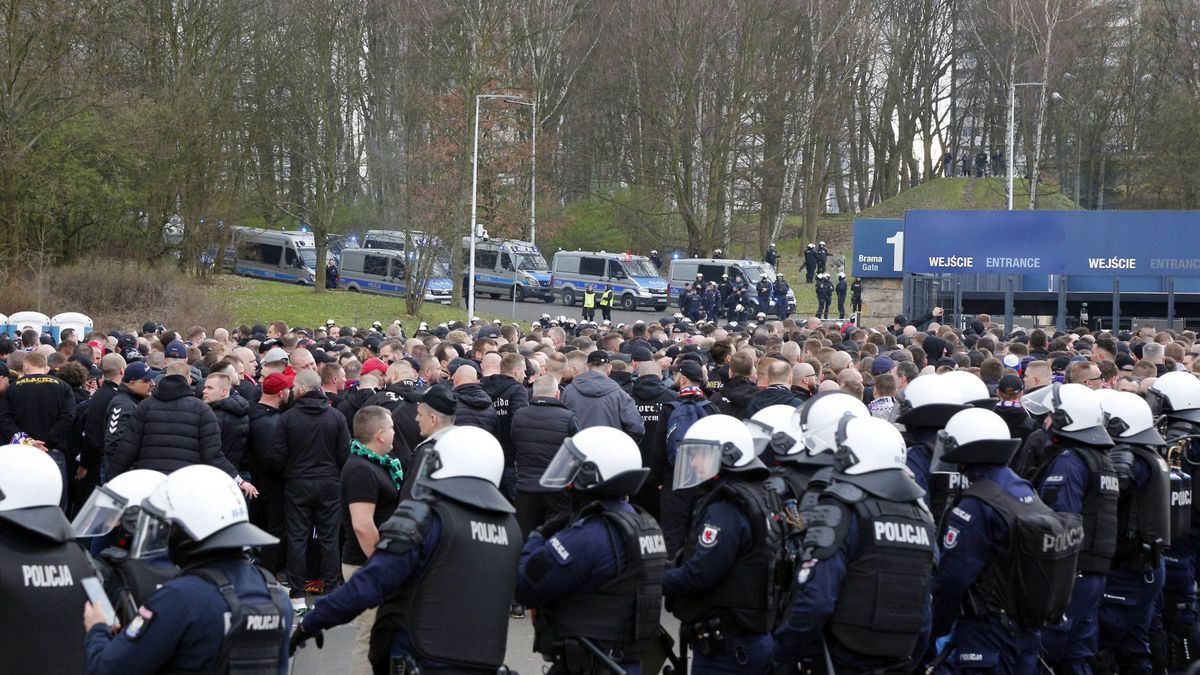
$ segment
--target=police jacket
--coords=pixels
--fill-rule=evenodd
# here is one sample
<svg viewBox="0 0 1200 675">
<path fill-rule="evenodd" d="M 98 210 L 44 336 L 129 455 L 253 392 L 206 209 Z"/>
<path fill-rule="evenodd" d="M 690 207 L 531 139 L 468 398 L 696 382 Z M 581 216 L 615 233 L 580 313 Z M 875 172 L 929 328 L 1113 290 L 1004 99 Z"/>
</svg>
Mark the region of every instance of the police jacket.
<svg viewBox="0 0 1200 675">
<path fill-rule="evenodd" d="M 1117 514 L 1118 520 L 1118 536 L 1113 562 L 1113 569 L 1132 569 L 1147 572 L 1157 567 L 1161 551 L 1171 544 L 1170 470 L 1165 461 L 1155 450 L 1141 446 L 1118 446 L 1109 452 L 1117 476 L 1120 489 Z"/>
<path fill-rule="evenodd" d="M 69 385 L 49 374 L 39 375 L 28 375 L 15 379 L 0 398 L 0 435 L 5 441 L 19 432 L 23 432 L 35 439 L 45 442 L 50 448 L 65 451 L 72 426 L 74 422 L 75 398 Z"/>
<path fill-rule="evenodd" d="M 776 605 L 774 570 L 781 553 L 782 530 L 771 502 L 771 496 L 758 481 L 736 479 L 717 482 L 714 489 L 695 506 L 687 540 L 681 552 L 682 565 L 666 571 L 662 590 L 669 599 L 668 609 L 684 623 L 691 623 L 715 617 L 721 620 L 723 630 L 735 634 L 759 634 L 769 632 L 774 624 Z"/>
<path fill-rule="evenodd" d="M 167 473 L 194 464 L 209 464 L 221 469 L 231 476 L 237 476 L 236 467 L 221 453 L 221 432 L 212 409 L 194 394 L 186 378 L 181 375 L 167 375 L 161 378 L 154 394 L 141 402 L 130 417 L 128 430 L 110 461 L 108 475 L 109 479 L 129 469 L 149 469 Z"/>
<path fill-rule="evenodd" d="M 757 296 L 768 296 L 772 291 L 771 283 L 764 278 L 761 278 L 755 286 Z"/>
<path fill-rule="evenodd" d="M 222 445 L 221 449 L 226 458 L 236 467 L 241 470 L 244 464 L 245 447 L 249 436 L 249 403 L 239 396 L 231 395 L 210 405 L 216 416 L 221 433 Z"/>
<path fill-rule="evenodd" d="M 548 490 L 540 486 L 539 480 L 566 438 L 575 434 L 580 428 L 575 414 L 556 398 L 539 396 L 533 398 L 528 405 L 518 410 L 513 417 L 511 432 L 515 455 L 517 490 L 524 492 L 544 492 Z"/>
<path fill-rule="evenodd" d="M 97 391 L 91 397 L 84 422 L 84 440 L 81 464 L 91 470 L 99 468 L 104 453 L 108 406 L 118 393 L 119 385 L 109 380 L 104 380 Z"/>
<path fill-rule="evenodd" d="M 844 299 L 847 291 L 847 284 L 844 278 L 840 278 L 836 285 L 836 292 L 839 298 Z"/>
<path fill-rule="evenodd" d="M 901 666 L 924 653 L 929 631 L 929 587 L 934 559 L 934 522 L 918 499 L 921 491 L 903 471 L 883 471 L 865 475 L 875 484 L 870 492 L 852 483 L 836 482 L 824 490 L 804 541 L 806 554 L 796 576 L 795 594 L 787 617 L 775 632 L 775 659 L 782 663 L 793 663 L 800 658 L 820 658 L 823 636 L 835 667 L 855 672 Z M 838 479 L 858 479 L 835 474 Z"/>
<path fill-rule="evenodd" d="M 510 609 L 520 551 L 521 534 L 513 514 L 485 509 L 438 496 L 429 496 L 420 500 L 405 500 L 381 528 L 378 548 L 363 567 L 335 592 L 322 598 L 302 622 L 309 633 L 346 623 L 369 607 L 379 607 L 372 632 L 369 657 L 377 672 L 387 672 L 389 657 L 413 656 L 419 665 L 494 673 L 504 660 Z M 463 635 L 470 636 L 470 649 L 463 649 Z"/>
<path fill-rule="evenodd" d="M 92 675 L 135 675 L 164 672 L 222 672 L 222 659 L 236 659 L 286 675 L 288 668 L 287 647 L 293 613 L 286 597 L 277 584 L 268 585 L 263 572 L 239 556 L 207 562 L 203 566 L 185 569 L 184 573 L 164 585 L 143 603 L 136 619 L 113 637 L 102 623 L 93 627 L 86 635 L 88 673 Z M 215 583 L 200 575 L 214 573 L 232 585 L 241 610 L 231 617 L 231 606 Z M 225 630 L 227 617 L 231 622 L 230 633 Z"/>
<path fill-rule="evenodd" d="M 786 303 L 786 296 L 790 289 L 789 283 L 778 279 L 772 284 L 772 293 L 778 298 L 783 298 Z"/>
<path fill-rule="evenodd" d="M 666 549 L 661 529 L 651 516 L 629 503 L 607 498 L 584 507 L 567 527 L 553 534 L 534 530 L 524 547 L 517 580 L 516 601 L 538 609 L 534 651 L 560 659 L 565 658 L 563 641 L 581 637 L 588 638 L 622 662 L 638 662 L 658 630 Z"/>
<path fill-rule="evenodd" d="M 815 249 L 811 248 L 806 248 L 804 255 L 804 263 L 805 267 L 813 268 L 818 264 L 818 255 Z"/>
<path fill-rule="evenodd" d="M 857 299 L 861 297 L 862 285 L 861 280 L 856 279 L 850 286 L 850 290 L 852 299 Z"/>
<path fill-rule="evenodd" d="M 636 440 L 644 436 L 644 424 L 631 396 L 620 389 L 616 383 L 599 371 L 590 370 L 575 377 L 570 385 L 563 391 L 562 402 L 573 410 L 579 420 L 581 428 L 587 428 L 593 426 L 609 426 L 623 430 Z"/>
<path fill-rule="evenodd" d="M 481 428 L 495 435 L 497 431 L 497 415 L 492 406 L 492 400 L 482 386 L 476 383 L 467 383 L 455 387 L 453 391 L 457 397 L 457 403 L 455 413 L 455 426 L 472 426 Z"/>
<path fill-rule="evenodd" d="M 754 397 L 746 406 L 744 410 L 745 419 L 748 419 L 762 409 L 775 405 L 789 405 L 797 408 L 804 402 L 792 392 L 789 387 L 781 385 L 775 385 L 759 390 Z"/>
<path fill-rule="evenodd" d="M 249 425 L 244 464 L 252 471 L 264 474 L 276 480 L 282 480 L 283 463 L 271 455 L 280 411 L 276 408 L 257 402 L 250 406 L 248 414 Z"/>
<path fill-rule="evenodd" d="M 743 376 L 736 376 L 729 379 L 721 389 L 713 394 L 709 399 L 719 410 L 723 414 L 729 415 L 744 420 L 751 416 L 746 412 L 747 408 L 751 402 L 762 390 L 757 387 L 756 383 Z"/>
<path fill-rule="evenodd" d="M 281 414 L 277 422 L 271 453 L 273 461 L 282 465 L 285 479 L 321 480 L 338 481 L 343 466 L 349 455 L 350 436 L 345 418 L 330 406 L 324 394 L 319 391 L 309 391 L 295 401 L 291 408 Z"/>
<path fill-rule="evenodd" d="M 122 625 L 128 627 L 137 617 L 137 610 L 163 584 L 178 576 L 180 570 L 165 555 L 150 559 L 132 558 L 127 550 L 114 546 L 102 550 L 94 563 L 103 581 L 105 592 L 112 604 Z"/>
<path fill-rule="evenodd" d="M 496 414 L 496 427 L 495 434 L 505 454 L 506 465 L 511 465 L 515 449 L 511 434 L 513 418 L 516 412 L 529 404 L 529 393 L 523 384 L 509 375 L 498 374 L 484 377 L 479 383 L 490 398 Z"/>
<path fill-rule="evenodd" d="M 114 454 L 120 446 L 124 435 L 128 429 L 132 415 L 144 399 L 129 389 L 127 385 L 123 384 L 118 388 L 116 395 L 111 398 L 105 410 L 105 415 L 98 415 L 103 422 L 103 455 L 106 462 L 110 461 Z M 95 410 L 91 408 L 94 403 L 89 405 L 89 410 Z M 110 468 L 108 476 L 112 476 Z"/>
<path fill-rule="evenodd" d="M 1116 550 L 1118 530 L 1118 513 L 1119 483 L 1114 465 L 1105 451 L 1085 446 L 1065 448 L 1049 463 L 1037 484 L 1040 498 L 1055 511 L 1066 513 L 1079 513 L 1083 520 L 1084 534 L 1083 547 L 1079 554 L 1078 563 L 1080 571 L 1098 574 L 1107 574 Z"/>
</svg>

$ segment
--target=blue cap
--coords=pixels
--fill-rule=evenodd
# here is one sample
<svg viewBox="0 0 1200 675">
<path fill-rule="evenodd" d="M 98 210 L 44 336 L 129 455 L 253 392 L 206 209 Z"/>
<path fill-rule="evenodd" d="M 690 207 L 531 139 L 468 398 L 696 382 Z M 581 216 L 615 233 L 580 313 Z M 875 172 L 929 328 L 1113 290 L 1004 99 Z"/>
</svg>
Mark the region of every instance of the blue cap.
<svg viewBox="0 0 1200 675">
<path fill-rule="evenodd" d="M 165 346 L 165 357 L 170 358 L 187 358 L 187 347 L 181 340 L 172 340 Z"/>
<path fill-rule="evenodd" d="M 122 380 L 126 382 L 139 381 L 151 381 L 155 378 L 155 374 L 144 362 L 135 362 L 126 366 Z"/>
</svg>

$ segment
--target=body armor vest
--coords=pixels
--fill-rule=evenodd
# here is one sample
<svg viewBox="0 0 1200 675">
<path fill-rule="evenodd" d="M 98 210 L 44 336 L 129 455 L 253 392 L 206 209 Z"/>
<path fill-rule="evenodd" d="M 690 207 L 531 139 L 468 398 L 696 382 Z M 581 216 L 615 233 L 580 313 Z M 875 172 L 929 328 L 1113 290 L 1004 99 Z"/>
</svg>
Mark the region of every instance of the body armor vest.
<svg viewBox="0 0 1200 675">
<path fill-rule="evenodd" d="M 1182 542 L 1189 536 L 1192 516 L 1192 509 L 1193 497 L 1191 485 L 1191 476 L 1179 468 L 1172 467 L 1170 477 L 1171 530 L 1171 542 Z"/>
<path fill-rule="evenodd" d="M 510 610 L 523 540 L 516 519 L 512 514 L 480 509 L 447 499 L 435 498 L 426 504 L 441 520 L 442 532 L 437 547 L 419 577 L 405 584 L 402 590 L 379 607 L 371 638 L 372 664 L 389 652 L 395 631 L 401 629 L 406 631 L 418 661 L 436 661 L 459 667 L 497 669 L 504 663 Z M 417 524 L 423 537 L 429 526 L 429 521 Z M 470 649 L 464 649 L 463 636 L 470 636 Z"/>
<path fill-rule="evenodd" d="M 221 571 L 215 568 L 199 566 L 184 572 L 202 578 L 215 585 L 230 609 L 227 629 L 218 658 L 218 666 L 211 674 L 250 675 L 278 675 L 281 650 L 289 636 L 285 619 L 292 610 L 286 591 L 265 571 L 255 566 L 255 571 L 259 573 L 271 599 L 251 602 L 242 599 L 230 579 Z"/>
<path fill-rule="evenodd" d="M 1118 526 L 1119 481 L 1113 464 L 1106 453 L 1096 449 L 1076 447 L 1074 451 L 1086 465 L 1088 473 L 1081 511 L 1085 536 L 1078 560 L 1079 570 L 1099 574 L 1106 574 L 1110 568 L 1112 559 L 1116 549 Z"/>
<path fill-rule="evenodd" d="M 124 549 L 113 547 L 101 551 L 100 557 L 112 570 L 111 579 L 106 580 L 105 589 L 122 624 L 127 626 L 137 615 L 137 611 L 156 590 L 179 574 L 179 569 L 172 564 L 155 564 L 148 560 L 133 558 Z"/>
<path fill-rule="evenodd" d="M 536 650 L 544 654 L 553 654 L 562 648 L 562 639 L 585 637 L 594 641 L 620 661 L 638 660 L 643 656 L 650 641 L 657 635 L 662 605 L 662 579 L 667 556 L 662 531 L 657 522 L 639 507 L 633 512 L 608 507 L 602 502 L 594 502 L 580 512 L 573 522 L 588 516 L 597 516 L 621 538 L 626 566 L 618 575 L 598 588 L 580 589 L 539 610 L 539 618 L 544 614 L 547 622 L 538 630 Z"/>
<path fill-rule="evenodd" d="M 1141 446 L 1122 446 L 1109 451 L 1122 489 L 1118 504 L 1118 538 L 1113 562 L 1115 566 L 1130 567 L 1147 570 L 1156 567 L 1162 550 L 1171 543 L 1170 520 L 1170 475 L 1168 465 L 1157 452 Z M 1147 465 L 1148 477 L 1145 487 L 1139 489 L 1134 480 L 1133 463 L 1139 459 Z"/>
<path fill-rule="evenodd" d="M 72 540 L 60 542 L 13 528 L 6 523 L 0 525 L 0 620 L 8 646 L 1 671 L 15 673 L 80 673 L 85 671 L 84 630 L 79 616 L 87 597 L 80 580 L 96 575 L 83 550 Z"/>
<path fill-rule="evenodd" d="M 911 657 L 922 629 L 929 602 L 929 591 L 933 565 L 935 528 L 929 513 L 919 502 L 893 502 L 856 490 L 839 490 L 836 483 L 824 493 L 840 501 L 852 510 L 858 526 L 861 554 L 848 563 L 841 593 L 828 626 L 829 631 L 842 645 L 861 654 L 903 662 Z M 845 502 L 843 495 L 857 493 L 857 501 Z"/>
<path fill-rule="evenodd" d="M 750 523 L 753 543 L 749 551 L 738 557 L 729 573 L 704 596 L 681 596 L 674 600 L 672 612 L 683 622 L 694 622 L 716 615 L 733 622 L 726 627 L 742 633 L 766 633 L 773 629 L 778 598 L 775 583 L 775 567 L 782 554 L 783 527 L 775 517 L 779 508 L 771 506 L 775 496 L 756 482 L 733 481 L 721 483 L 699 503 L 693 512 L 693 526 L 709 504 L 724 499 L 729 499 L 740 509 Z M 689 536 L 683 550 L 683 560 L 690 559 L 698 541 L 696 536 Z"/>
</svg>

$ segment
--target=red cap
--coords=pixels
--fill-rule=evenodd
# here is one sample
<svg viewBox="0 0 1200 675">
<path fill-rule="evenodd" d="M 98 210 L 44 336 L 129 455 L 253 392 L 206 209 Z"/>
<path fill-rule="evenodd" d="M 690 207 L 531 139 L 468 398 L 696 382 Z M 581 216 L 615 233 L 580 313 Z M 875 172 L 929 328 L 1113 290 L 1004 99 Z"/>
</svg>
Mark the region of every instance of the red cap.
<svg viewBox="0 0 1200 675">
<path fill-rule="evenodd" d="M 277 395 L 286 389 L 290 389 L 293 383 L 294 377 L 283 373 L 272 373 L 263 381 L 262 388 L 263 393 L 267 395 Z"/>
<path fill-rule="evenodd" d="M 104 345 L 98 340 L 92 340 L 86 343 L 95 350 L 98 351 L 100 355 L 104 355 L 107 351 Z"/>
<path fill-rule="evenodd" d="M 376 357 L 371 357 L 364 362 L 359 375 L 366 375 L 372 372 L 386 373 L 388 366 L 383 361 Z"/>
</svg>

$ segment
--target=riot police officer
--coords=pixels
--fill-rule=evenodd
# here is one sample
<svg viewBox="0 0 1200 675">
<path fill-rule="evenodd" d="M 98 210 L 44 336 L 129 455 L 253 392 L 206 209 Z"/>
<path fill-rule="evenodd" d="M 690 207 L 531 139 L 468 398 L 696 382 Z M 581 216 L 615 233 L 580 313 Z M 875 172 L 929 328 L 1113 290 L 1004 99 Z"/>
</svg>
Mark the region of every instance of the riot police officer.
<svg viewBox="0 0 1200 675">
<path fill-rule="evenodd" d="M 157 546 L 145 547 L 140 557 L 132 557 L 129 550 L 135 533 L 142 502 L 151 495 L 166 477 L 164 473 L 143 469 L 136 469 L 122 473 L 107 483 L 95 489 L 72 523 L 76 538 L 104 537 L 106 543 L 95 562 L 108 596 L 122 625 L 128 625 L 136 618 L 138 608 L 161 586 L 178 575 L 179 569 L 167 556 L 166 537 L 161 537 Z"/>
<path fill-rule="evenodd" d="M 815 250 L 817 270 L 818 273 L 826 273 L 827 261 L 829 253 L 826 242 L 820 241 Z M 828 275 L 826 274 L 826 279 L 828 280 Z"/>
<path fill-rule="evenodd" d="M 534 649 L 554 664 L 550 673 L 607 673 L 605 658 L 636 675 L 648 644 L 658 634 L 658 612 L 644 610 L 661 606 L 663 570 L 667 555 L 660 525 L 644 511 L 628 502 L 628 496 L 637 494 L 650 471 L 642 466 L 638 445 L 625 433 L 610 427 L 590 427 L 567 439 L 539 481 L 544 488 L 568 490 L 576 504 L 572 514 L 554 518 L 532 532 L 523 550 L 517 581 L 516 599 L 524 605 L 536 608 Z"/>
<path fill-rule="evenodd" d="M 1062 623 L 1048 626 L 1042 630 L 1042 643 L 1047 662 L 1059 673 L 1090 672 L 1089 661 L 1095 657 L 1098 647 L 1097 613 L 1105 581 L 1116 546 L 1118 529 L 1117 513 L 1119 486 L 1115 468 L 1106 451 L 1114 445 L 1105 428 L 1105 421 L 1098 395 L 1083 384 L 1055 384 L 1042 391 L 1041 401 L 1049 410 L 1048 419 L 1050 440 L 1059 448 L 1059 453 L 1043 468 L 1035 484 L 1043 501 L 1059 513 L 1078 513 L 1083 517 L 1084 541 L 1078 559 L 1079 574 L 1075 581 L 1071 601 Z"/>
<path fill-rule="evenodd" d="M 778 319 L 782 321 L 786 319 L 790 313 L 788 297 L 788 293 L 790 289 L 789 285 L 782 274 L 777 274 L 772 286 L 772 293 L 774 297 L 775 308 Z M 766 311 L 765 306 L 761 311 Z"/>
<path fill-rule="evenodd" d="M 277 539 L 248 522 L 245 499 L 235 482 L 223 471 L 208 465 L 192 465 L 171 473 L 141 505 L 132 553 L 136 558 L 150 551 L 166 531 L 168 555 L 183 571 L 144 601 L 134 620 L 113 637 L 98 611 L 89 603 L 84 613 L 88 670 L 91 674 L 196 671 L 210 672 L 287 673 L 287 638 L 293 612 L 285 590 L 266 572 L 250 563 L 243 549 L 279 543 Z"/>
<path fill-rule="evenodd" d="M 1038 498 L 1032 485 L 1019 477 L 1006 465 L 1021 441 L 1011 438 L 1006 422 L 992 411 L 972 407 L 954 414 L 938 437 L 941 459 L 957 466 L 970 484 L 947 514 L 940 533 L 940 562 L 932 583 L 933 623 L 931 632 L 941 646 L 930 668 L 941 672 L 1036 673 L 1040 644 L 1038 629 L 1048 621 L 1057 621 L 1067 605 L 1084 528 L 1078 514 L 1056 514 Z M 1047 551 L 1042 542 L 1056 542 Z"/>
<path fill-rule="evenodd" d="M 828 274 L 822 272 L 817 275 L 817 281 L 815 290 L 818 303 L 817 314 L 818 318 L 827 319 L 829 310 L 833 295 L 833 287 L 828 278 Z"/>
<path fill-rule="evenodd" d="M 771 243 L 768 247 L 764 255 L 764 262 L 765 262 L 773 267 L 777 266 L 778 257 L 775 244 Z"/>
<path fill-rule="evenodd" d="M 805 273 L 805 279 L 806 283 L 813 283 L 814 275 L 817 268 L 817 254 L 815 244 L 808 243 L 804 252 L 804 261 L 803 266 Z"/>
<path fill-rule="evenodd" d="M 734 285 L 730 280 L 728 275 L 725 273 L 722 277 L 721 282 L 718 288 L 720 301 L 724 306 L 728 299 L 734 292 Z"/>
<path fill-rule="evenodd" d="M 861 278 L 856 277 L 850 285 L 851 307 L 851 313 L 855 320 L 859 320 L 859 316 L 862 308 L 862 282 Z"/>
<path fill-rule="evenodd" d="M 417 466 L 412 498 L 402 502 L 391 518 L 380 527 L 380 541 L 367 563 L 340 588 L 316 603 L 291 638 L 292 652 L 312 636 L 320 647 L 324 629 L 347 623 L 367 608 L 379 605 L 368 656 L 376 673 L 408 672 L 418 668 L 453 668 L 455 672 L 495 673 L 503 664 L 510 611 L 521 547 L 521 533 L 512 507 L 499 490 L 504 464 L 503 451 L 493 435 L 477 427 L 452 427 L 439 436 Z M 470 636 L 470 649 L 463 649 L 463 636 Z"/>
<path fill-rule="evenodd" d="M 951 499 L 951 493 L 959 484 L 961 476 L 950 467 L 934 466 L 934 450 L 937 444 L 938 434 L 952 416 L 966 407 L 963 403 L 961 391 L 957 384 L 943 376 L 927 374 L 916 378 L 902 391 L 897 422 L 905 427 L 904 437 L 908 447 L 906 462 L 916 481 L 925 491 L 924 499 L 937 522 Z"/>
<path fill-rule="evenodd" d="M 652 249 L 650 253 L 649 258 L 651 262 L 655 269 L 661 271 L 663 268 L 663 261 L 661 256 L 658 251 Z"/>
<path fill-rule="evenodd" d="M 84 632 L 78 621 L 79 607 L 87 600 L 81 581 L 94 575 L 86 554 L 74 541 L 71 527 L 59 507 L 62 489 L 62 479 L 56 464 L 44 451 L 29 445 L 17 444 L 0 447 L 0 598 L 0 627 L 10 648 L 4 651 L 3 671 L 15 673 L 76 673 L 85 671 Z"/>
<path fill-rule="evenodd" d="M 762 483 L 770 472 L 755 455 L 751 432 L 735 418 L 725 415 L 710 415 L 694 422 L 678 445 L 673 489 L 681 490 L 703 485 L 708 490 L 692 511 L 688 537 L 681 552 L 679 565 L 666 571 L 662 588 L 670 611 L 680 619 L 683 642 L 694 651 L 693 672 L 763 673 L 769 667 L 772 629 L 776 611 L 774 572 L 782 547 L 782 528 L 775 517 L 779 508 Z"/>
<path fill-rule="evenodd" d="M 755 289 L 757 297 L 758 306 L 756 312 L 765 312 L 769 310 L 772 287 L 772 285 L 765 276 L 760 278 L 756 284 Z"/>
<path fill-rule="evenodd" d="M 833 483 L 822 492 L 815 516 L 804 538 L 805 552 L 795 578 L 795 593 L 786 619 L 774 632 L 773 660 L 779 665 L 821 661 L 829 672 L 910 672 L 926 646 L 930 623 L 929 589 L 934 557 L 934 523 L 920 499 L 923 491 L 905 470 L 903 438 L 893 425 L 879 418 L 845 416 L 839 420 L 835 432 Z"/>
<path fill-rule="evenodd" d="M 845 313 L 845 301 L 848 288 L 847 287 L 846 276 L 844 272 L 839 272 L 836 287 L 836 292 L 838 308 L 839 320 L 843 320 L 846 318 Z"/>
<path fill-rule="evenodd" d="M 1150 406 L 1141 396 L 1128 392 L 1098 389 L 1110 436 L 1117 446 L 1109 451 L 1119 483 L 1117 544 L 1099 610 L 1099 654 L 1095 671 L 1100 672 L 1151 672 L 1150 627 L 1155 605 L 1165 580 L 1163 549 L 1170 544 L 1170 470 L 1160 452 L 1164 449 L 1165 441 L 1156 428 Z"/>
</svg>

